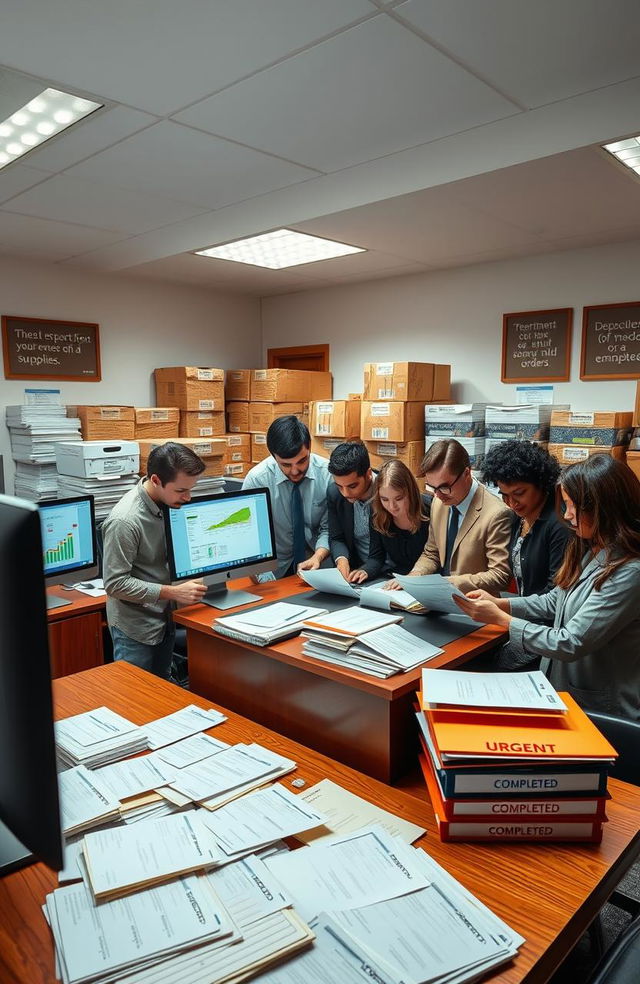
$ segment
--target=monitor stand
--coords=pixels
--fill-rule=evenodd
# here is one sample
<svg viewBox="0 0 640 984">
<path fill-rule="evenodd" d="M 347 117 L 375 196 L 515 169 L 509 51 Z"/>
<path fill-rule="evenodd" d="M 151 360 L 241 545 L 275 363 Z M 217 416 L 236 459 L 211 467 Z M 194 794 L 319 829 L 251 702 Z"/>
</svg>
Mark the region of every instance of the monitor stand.
<svg viewBox="0 0 640 984">
<path fill-rule="evenodd" d="M 61 607 L 71 605 L 71 601 L 59 597 L 51 594 L 47 594 L 46 599 L 46 604 L 47 610 L 55 609 Z"/>
<path fill-rule="evenodd" d="M 0 877 L 28 864 L 32 863 L 35 859 L 32 853 L 14 836 L 6 825 L 0 821 Z"/>
<path fill-rule="evenodd" d="M 255 594 L 239 589 L 231 589 L 223 585 L 213 585 L 208 589 L 201 602 L 214 608 L 221 610 L 226 610 L 242 606 L 258 601 L 264 602 L 264 598 L 259 595 Z"/>
</svg>

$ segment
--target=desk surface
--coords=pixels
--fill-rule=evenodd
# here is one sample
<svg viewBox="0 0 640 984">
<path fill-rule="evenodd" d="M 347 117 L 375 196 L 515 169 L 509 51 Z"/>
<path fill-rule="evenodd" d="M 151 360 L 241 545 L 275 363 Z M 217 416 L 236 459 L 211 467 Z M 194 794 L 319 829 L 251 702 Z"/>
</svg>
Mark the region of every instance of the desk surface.
<svg viewBox="0 0 640 984">
<path fill-rule="evenodd" d="M 484 979 L 495 984 L 543 984 L 562 961 L 640 851 L 640 836 L 638 832 L 639 789 L 611 780 L 612 799 L 602 845 L 519 845 L 443 844 L 438 840 L 429 801 L 423 801 L 369 778 L 228 711 L 229 721 L 210 732 L 229 742 L 257 741 L 294 759 L 299 764 L 295 774 L 310 785 L 327 776 L 358 795 L 429 829 L 419 844 L 474 893 L 527 939 L 517 958 L 500 971 Z M 0 881 L 0 980 L 5 984 L 54 984 L 52 939 L 40 908 L 46 892 L 55 887 L 55 875 L 41 864 L 13 873 Z M 204 707 L 212 704 L 125 663 L 107 665 L 53 682 L 56 715 L 61 718 L 106 704 L 139 725 L 191 703 Z"/>
<path fill-rule="evenodd" d="M 66 590 L 60 585 L 53 585 L 46 589 L 48 595 L 60 598 L 71 603 L 64 606 L 47 610 L 47 618 L 49 622 L 58 621 L 78 615 L 104 610 L 106 606 L 106 595 L 99 597 L 90 596 L 76 590 Z"/>
</svg>

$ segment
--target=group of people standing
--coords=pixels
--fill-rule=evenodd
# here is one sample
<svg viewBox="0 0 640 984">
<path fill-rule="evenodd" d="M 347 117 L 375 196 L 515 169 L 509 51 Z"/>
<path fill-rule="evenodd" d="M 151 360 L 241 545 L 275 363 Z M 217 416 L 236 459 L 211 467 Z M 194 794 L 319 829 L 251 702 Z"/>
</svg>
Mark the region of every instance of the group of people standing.
<svg viewBox="0 0 640 984">
<path fill-rule="evenodd" d="M 555 687 L 569 691 L 583 707 L 640 721 L 640 484 L 625 464 L 606 455 L 595 455 L 562 471 L 543 448 L 530 442 L 508 441 L 489 450 L 481 477 L 500 491 L 498 496 L 472 475 L 468 453 L 456 439 L 439 440 L 429 448 L 422 462 L 425 492 L 403 462 L 392 458 L 374 474 L 365 445 L 356 441 L 339 444 L 327 460 L 311 452 L 309 430 L 295 415 L 274 420 L 267 434 L 268 458 L 251 468 L 242 487 L 270 489 L 279 577 L 334 564 L 346 580 L 355 584 L 386 575 L 390 591 L 397 587 L 392 574 L 417 575 L 439 573 L 449 578 L 466 597 L 458 599 L 461 610 L 476 620 L 505 627 L 510 639 L 496 654 L 496 668 L 527 668 L 541 660 Z M 197 477 L 196 464 L 179 457 L 169 469 L 163 459 L 181 445 L 169 444 L 157 449 L 149 459 L 148 476 L 118 504 L 104 526 L 104 577 L 116 658 L 131 658 L 136 607 L 155 607 L 168 625 L 172 601 L 193 602 L 201 597 L 199 581 L 171 587 L 159 537 L 159 505 L 176 506 L 188 500 Z M 135 552 L 138 539 L 143 557 Z"/>
</svg>

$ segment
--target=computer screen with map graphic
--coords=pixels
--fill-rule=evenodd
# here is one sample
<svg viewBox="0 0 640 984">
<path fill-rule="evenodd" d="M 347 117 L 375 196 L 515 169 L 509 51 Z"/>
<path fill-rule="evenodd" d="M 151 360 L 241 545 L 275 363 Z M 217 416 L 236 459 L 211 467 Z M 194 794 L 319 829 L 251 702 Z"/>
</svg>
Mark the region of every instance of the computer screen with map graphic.
<svg viewBox="0 0 640 984">
<path fill-rule="evenodd" d="M 164 513 L 170 575 L 173 582 L 201 578 L 211 587 L 202 601 L 216 608 L 225 609 L 238 606 L 256 600 L 259 596 L 236 590 L 227 590 L 226 583 L 232 578 L 254 575 L 275 569 L 277 565 L 272 515 L 269 491 L 265 488 L 193 498 L 191 502 L 176 508 L 165 508 Z"/>
</svg>

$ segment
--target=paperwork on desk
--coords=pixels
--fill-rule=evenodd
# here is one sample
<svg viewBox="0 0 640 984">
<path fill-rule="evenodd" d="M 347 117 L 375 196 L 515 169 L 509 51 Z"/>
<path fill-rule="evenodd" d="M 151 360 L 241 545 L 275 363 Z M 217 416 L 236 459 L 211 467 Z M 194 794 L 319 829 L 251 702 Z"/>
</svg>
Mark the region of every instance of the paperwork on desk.
<svg viewBox="0 0 640 984">
<path fill-rule="evenodd" d="M 66 835 L 72 835 L 119 818 L 119 802 L 106 783 L 99 779 L 96 772 L 92 772 L 82 765 L 59 773 L 58 778 L 62 832 Z"/>
<path fill-rule="evenodd" d="M 305 631 L 311 631 L 341 638 L 354 638 L 384 626 L 402 621 L 403 616 L 360 608 L 353 606 L 324 614 L 315 610 L 313 615 L 304 622 Z"/>
<path fill-rule="evenodd" d="M 390 591 L 384 589 L 384 580 L 370 584 L 354 584 L 347 582 L 337 568 L 330 568 L 311 571 L 299 571 L 299 576 L 312 587 L 319 591 L 343 596 L 358 600 L 361 606 L 379 609 L 388 610 L 393 607 L 405 610 L 422 610 L 420 603 L 406 591 L 402 590 Z"/>
<path fill-rule="evenodd" d="M 422 693 L 424 706 L 433 709 L 452 709 L 458 707 L 461 711 L 472 709 L 530 711 L 549 713 L 567 713 L 567 706 L 545 675 L 540 671 L 501 673 L 482 673 L 451 670 L 435 670 L 423 669 L 422 674 Z"/>
<path fill-rule="evenodd" d="M 326 815 L 324 825 L 308 832 L 298 834 L 297 839 L 305 843 L 316 843 L 338 834 L 345 834 L 373 824 L 383 828 L 390 836 L 399 838 L 409 844 L 416 840 L 425 833 L 425 829 L 390 813 L 350 792 L 328 779 L 323 780 L 299 794 L 298 798 Z"/>
<path fill-rule="evenodd" d="M 431 611 L 457 615 L 463 618 L 467 618 L 453 599 L 457 596 L 464 597 L 463 593 L 447 578 L 439 574 L 433 574 L 418 576 L 407 576 L 395 574 L 395 578 L 404 589 L 411 592 L 416 599 L 427 609 Z"/>
<path fill-rule="evenodd" d="M 282 602 L 277 602 L 254 612 L 250 610 L 236 614 L 214 619 L 212 626 L 216 631 L 226 636 L 258 646 L 266 646 L 276 641 L 294 636 L 299 633 L 306 618 L 326 612 L 312 607 Z"/>
<path fill-rule="evenodd" d="M 129 756 L 148 748 L 146 731 L 104 706 L 93 710 L 58 721 L 54 725 L 56 746 L 58 755 L 63 764 L 73 766 L 82 764 L 91 769 Z"/>
<path fill-rule="evenodd" d="M 213 708 L 205 709 L 200 708 L 195 705 L 190 705 L 178 711 L 155 720 L 144 726 L 144 730 L 147 736 L 149 748 L 156 750 L 185 738 L 213 727 L 227 720 L 226 716 Z"/>
<path fill-rule="evenodd" d="M 416 637 L 397 624 L 391 624 L 364 633 L 355 638 L 335 636 L 309 628 L 303 632 L 303 651 L 305 655 L 380 678 L 386 678 L 401 672 L 407 672 L 443 653 L 442 649 Z"/>
<path fill-rule="evenodd" d="M 148 792 L 164 785 L 174 778 L 176 769 L 161 759 L 155 754 L 129 759 L 99 768 L 93 774 L 96 780 L 102 782 L 118 801 Z"/>
<path fill-rule="evenodd" d="M 209 735 L 200 733 L 181 740 L 171 745 L 163 747 L 157 752 L 157 756 L 168 764 L 180 769 L 188 766 L 230 747 L 227 743 Z"/>
<path fill-rule="evenodd" d="M 235 923 L 242 929 L 264 917 L 284 908 L 290 907 L 291 902 L 277 880 L 269 871 L 261 858 L 253 854 L 237 862 L 221 867 L 207 873 L 207 877 Z"/>
<path fill-rule="evenodd" d="M 104 583 L 102 578 L 97 578 L 90 581 L 82 581 L 74 583 L 74 590 L 91 597 L 106 597 L 106 592 L 104 588 Z"/>
<path fill-rule="evenodd" d="M 296 763 L 255 743 L 247 745 L 240 743 L 179 771 L 169 786 L 196 802 L 206 801 L 218 794 L 229 792 L 242 785 L 259 780 L 262 784 L 295 769 Z"/>
</svg>

